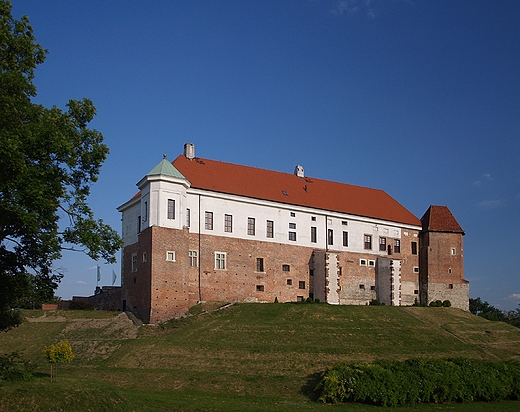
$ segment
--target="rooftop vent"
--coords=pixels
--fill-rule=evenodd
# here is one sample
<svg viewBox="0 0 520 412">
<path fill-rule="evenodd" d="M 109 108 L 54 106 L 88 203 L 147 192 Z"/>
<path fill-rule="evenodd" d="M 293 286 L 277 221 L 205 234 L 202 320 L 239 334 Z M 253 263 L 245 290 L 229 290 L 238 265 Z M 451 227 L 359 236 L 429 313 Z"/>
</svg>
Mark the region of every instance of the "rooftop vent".
<svg viewBox="0 0 520 412">
<path fill-rule="evenodd" d="M 294 174 L 297 176 L 301 178 L 305 177 L 304 176 L 304 170 L 303 166 L 299 165 L 298 165 L 295 167 Z"/>
<path fill-rule="evenodd" d="M 192 160 L 195 158 L 195 151 L 194 144 L 190 143 L 185 143 L 184 148 L 184 154 L 187 159 Z"/>
</svg>

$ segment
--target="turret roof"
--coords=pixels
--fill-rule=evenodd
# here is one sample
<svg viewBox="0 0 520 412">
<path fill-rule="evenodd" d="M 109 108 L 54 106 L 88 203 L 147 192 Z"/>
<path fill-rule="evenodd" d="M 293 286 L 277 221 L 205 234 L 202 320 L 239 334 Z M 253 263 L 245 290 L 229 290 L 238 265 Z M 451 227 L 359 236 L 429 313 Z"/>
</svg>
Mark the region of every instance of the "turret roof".
<svg viewBox="0 0 520 412">
<path fill-rule="evenodd" d="M 464 236 L 464 232 L 459 224 L 447 206 L 441 206 L 431 205 L 421 219 L 423 231 L 430 231 L 447 232 L 462 233 Z"/>
<path fill-rule="evenodd" d="M 165 154 L 163 160 L 152 169 L 147 175 L 148 176 L 161 175 L 168 176 L 181 179 L 186 179 L 184 175 L 171 163 L 167 159 Z"/>
</svg>

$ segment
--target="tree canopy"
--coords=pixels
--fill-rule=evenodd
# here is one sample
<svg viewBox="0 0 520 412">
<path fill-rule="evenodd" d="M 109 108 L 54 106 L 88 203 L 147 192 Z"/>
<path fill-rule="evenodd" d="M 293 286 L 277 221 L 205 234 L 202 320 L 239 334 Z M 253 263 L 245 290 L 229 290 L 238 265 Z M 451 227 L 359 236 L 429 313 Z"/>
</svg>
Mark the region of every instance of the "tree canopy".
<svg viewBox="0 0 520 412">
<path fill-rule="evenodd" d="M 115 262 L 115 255 L 122 243 L 118 233 L 101 220 L 96 220 L 87 202 L 91 184 L 97 181 L 101 166 L 109 152 L 101 132 L 86 127 L 96 114 L 96 109 L 89 99 L 71 100 L 66 104 L 67 110 L 63 111 L 57 107 L 46 108 L 31 101 L 36 95 L 36 88 L 33 82 L 35 68 L 44 62 L 47 52 L 37 43 L 27 15 L 16 21 L 12 16 L 10 1 L 0 0 L 0 229 L 0 309 L 6 317 L 10 305 L 24 293 L 27 272 L 37 275 L 40 281 L 55 289 L 62 275 L 52 270 L 52 262 L 60 258 L 64 249 L 83 251 L 94 260 L 103 259 L 110 263 Z M 0 325 L 0 330 L 5 329 L 5 325 Z"/>
</svg>

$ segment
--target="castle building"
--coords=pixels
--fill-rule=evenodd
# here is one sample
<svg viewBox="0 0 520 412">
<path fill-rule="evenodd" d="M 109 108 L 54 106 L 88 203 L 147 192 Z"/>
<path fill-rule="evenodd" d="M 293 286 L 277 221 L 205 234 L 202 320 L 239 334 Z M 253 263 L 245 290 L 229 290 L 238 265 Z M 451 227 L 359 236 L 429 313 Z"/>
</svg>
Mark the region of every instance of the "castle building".
<svg viewBox="0 0 520 412">
<path fill-rule="evenodd" d="M 296 166 L 294 175 L 195 157 L 194 144 L 186 143 L 184 153 L 171 162 L 165 158 L 138 182 L 139 193 L 118 208 L 122 215 L 122 234 L 124 242 L 122 265 L 123 308 L 132 311 L 145 322 L 154 323 L 185 314 L 189 308 L 200 301 L 285 302 L 315 299 L 332 304 L 365 305 L 374 300 L 390 305 L 428 304 L 433 300 L 450 300 L 453 306 L 469 310 L 469 283 L 464 279 L 463 260 L 463 231 L 446 206 L 430 206 L 421 221 L 384 191 L 307 177 L 302 166 Z"/>
</svg>

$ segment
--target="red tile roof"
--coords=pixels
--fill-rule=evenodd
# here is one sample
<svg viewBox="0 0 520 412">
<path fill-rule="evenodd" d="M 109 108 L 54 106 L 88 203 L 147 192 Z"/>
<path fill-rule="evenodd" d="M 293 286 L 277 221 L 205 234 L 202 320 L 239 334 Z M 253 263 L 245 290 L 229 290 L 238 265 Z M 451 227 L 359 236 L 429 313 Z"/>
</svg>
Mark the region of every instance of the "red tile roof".
<svg viewBox="0 0 520 412">
<path fill-rule="evenodd" d="M 296 175 L 200 158 L 190 160 L 181 155 L 171 163 L 191 182 L 191 187 L 195 188 L 300 206 L 310 207 L 328 211 L 332 211 L 373 218 L 417 226 L 421 226 L 420 220 L 394 199 L 382 190 L 368 188 L 307 177 L 301 178 Z"/>
<path fill-rule="evenodd" d="M 447 206 L 439 206 L 431 205 L 421 219 L 423 231 L 431 231 L 452 232 L 465 234 L 463 230 Z"/>
</svg>

